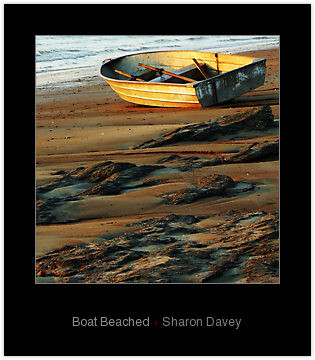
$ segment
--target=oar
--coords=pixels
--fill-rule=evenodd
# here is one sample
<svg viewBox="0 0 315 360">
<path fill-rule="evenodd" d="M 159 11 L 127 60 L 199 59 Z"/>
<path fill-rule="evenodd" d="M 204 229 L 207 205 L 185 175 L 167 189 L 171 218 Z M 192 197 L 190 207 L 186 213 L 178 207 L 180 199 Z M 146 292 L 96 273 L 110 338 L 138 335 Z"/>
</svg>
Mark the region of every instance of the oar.
<svg viewBox="0 0 315 360">
<path fill-rule="evenodd" d="M 206 74 L 202 68 L 201 67 L 197 60 L 194 58 L 193 57 L 193 62 L 194 60 L 195 65 L 197 68 L 201 73 L 204 77 L 206 79 L 208 78 Z"/>
<path fill-rule="evenodd" d="M 122 75 L 135 80 L 139 81 L 144 82 L 144 80 L 140 78 L 138 78 L 123 72 L 116 69 L 115 68 L 115 72 L 116 72 Z"/>
<path fill-rule="evenodd" d="M 188 82 L 196 82 L 196 80 L 179 75 L 169 72 L 165 71 L 162 69 L 157 68 L 140 63 L 138 63 L 138 65 L 155 71 L 158 72 L 178 78 L 184 80 Z"/>
</svg>

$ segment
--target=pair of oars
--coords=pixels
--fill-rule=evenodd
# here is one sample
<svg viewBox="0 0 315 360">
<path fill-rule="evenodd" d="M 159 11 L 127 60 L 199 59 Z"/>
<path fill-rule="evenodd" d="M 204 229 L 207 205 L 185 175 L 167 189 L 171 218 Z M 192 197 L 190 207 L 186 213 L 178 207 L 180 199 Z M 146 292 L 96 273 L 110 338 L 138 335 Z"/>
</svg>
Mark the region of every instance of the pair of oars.
<svg viewBox="0 0 315 360">
<path fill-rule="evenodd" d="M 151 70 L 164 74 L 181 79 L 188 82 L 196 82 L 196 80 L 186 77 L 176 74 L 160 69 L 150 66 L 140 63 L 138 63 L 138 65 Z M 131 79 L 143 82 L 145 81 L 142 79 L 123 72 L 115 69 L 115 73 L 116 72 Z M 207 76 L 198 62 L 194 57 L 193 60 L 196 66 L 200 72 L 201 72 L 205 79 L 209 78 Z"/>
</svg>

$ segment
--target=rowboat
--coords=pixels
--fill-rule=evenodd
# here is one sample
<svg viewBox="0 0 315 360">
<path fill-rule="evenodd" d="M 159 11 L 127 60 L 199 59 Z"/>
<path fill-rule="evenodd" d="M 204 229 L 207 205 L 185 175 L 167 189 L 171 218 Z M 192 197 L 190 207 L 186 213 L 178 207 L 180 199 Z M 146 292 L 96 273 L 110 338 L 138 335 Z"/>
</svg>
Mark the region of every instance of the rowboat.
<svg viewBox="0 0 315 360">
<path fill-rule="evenodd" d="M 104 60 L 100 69 L 100 75 L 121 98 L 129 102 L 143 105 L 165 107 L 207 107 L 227 102 L 264 84 L 266 69 L 266 59 L 259 59 L 254 57 L 198 51 L 178 50 L 180 51 L 158 51 L 137 53 Z"/>
</svg>

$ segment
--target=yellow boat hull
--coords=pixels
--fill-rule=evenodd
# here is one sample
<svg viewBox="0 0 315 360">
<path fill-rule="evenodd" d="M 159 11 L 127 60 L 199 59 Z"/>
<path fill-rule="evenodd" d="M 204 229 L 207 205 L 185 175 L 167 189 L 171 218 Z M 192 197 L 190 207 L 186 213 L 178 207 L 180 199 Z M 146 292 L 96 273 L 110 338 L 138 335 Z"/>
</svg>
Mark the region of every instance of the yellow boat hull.
<svg viewBox="0 0 315 360">
<path fill-rule="evenodd" d="M 193 86 L 188 84 L 183 86 L 183 84 L 162 84 L 154 83 L 144 84 L 139 82 L 131 81 L 111 80 L 107 79 L 107 82 L 116 93 L 123 99 L 129 102 L 143 105 L 165 107 L 199 107 L 201 106 L 197 97 L 196 92 Z"/>
<path fill-rule="evenodd" d="M 191 107 L 210 106 L 225 102 L 263 84 L 265 79 L 265 59 L 256 59 L 252 57 L 221 54 L 197 51 L 161 51 L 133 54 L 110 59 L 104 61 L 99 74 L 121 98 L 129 102 L 148 106 L 169 107 Z M 123 74 L 118 74 L 115 70 L 130 74 L 136 77 L 142 76 L 148 71 L 138 64 L 143 63 L 173 73 L 181 69 L 192 65 L 192 58 L 206 65 L 207 70 L 216 74 L 207 79 L 201 78 L 195 82 L 183 83 L 175 83 L 169 78 L 163 81 L 162 77 L 148 81 L 142 81 L 126 80 Z M 199 76 L 202 75 L 192 66 Z"/>
</svg>

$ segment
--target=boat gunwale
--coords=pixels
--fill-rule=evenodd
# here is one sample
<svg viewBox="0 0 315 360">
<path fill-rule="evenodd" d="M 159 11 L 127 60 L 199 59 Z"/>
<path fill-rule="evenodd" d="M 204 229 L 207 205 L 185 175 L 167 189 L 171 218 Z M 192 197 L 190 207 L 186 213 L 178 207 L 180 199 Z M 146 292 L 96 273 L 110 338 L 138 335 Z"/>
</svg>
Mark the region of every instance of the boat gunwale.
<svg viewBox="0 0 315 360">
<path fill-rule="evenodd" d="M 248 64 L 244 65 L 232 70 L 219 74 L 207 79 L 197 81 L 190 83 L 181 84 L 177 83 L 157 82 L 151 82 L 147 81 L 143 82 L 138 82 L 126 80 L 121 80 L 107 77 L 101 74 L 101 70 L 104 65 L 106 65 L 112 61 L 114 61 L 130 56 L 143 54 L 163 52 L 183 52 L 192 51 L 209 54 L 217 54 L 212 52 L 207 51 L 189 50 L 159 50 L 157 51 L 152 51 L 142 52 L 119 56 L 115 58 L 112 58 L 103 60 L 102 65 L 99 70 L 99 74 L 103 79 L 119 83 L 134 84 L 140 84 L 140 87 L 147 84 L 155 86 L 156 85 L 161 85 L 187 87 L 191 87 L 195 88 L 199 83 L 204 83 L 208 81 L 211 81 L 218 78 L 230 73 L 251 65 L 255 63 L 266 61 L 266 58 L 254 58 L 252 62 Z M 229 55 L 233 56 L 233 54 L 223 54 L 225 55 Z M 234 55 L 241 57 L 243 55 Z M 253 58 L 252 57 L 246 56 L 242 57 L 246 57 Z"/>
</svg>

